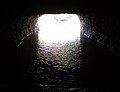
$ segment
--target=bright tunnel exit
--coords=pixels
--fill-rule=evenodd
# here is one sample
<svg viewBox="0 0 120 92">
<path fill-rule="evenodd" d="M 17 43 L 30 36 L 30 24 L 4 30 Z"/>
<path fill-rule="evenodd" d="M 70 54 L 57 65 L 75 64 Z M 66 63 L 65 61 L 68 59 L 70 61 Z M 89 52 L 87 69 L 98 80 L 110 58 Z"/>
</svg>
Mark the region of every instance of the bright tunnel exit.
<svg viewBox="0 0 120 92">
<path fill-rule="evenodd" d="M 39 30 L 38 34 L 39 40 L 45 43 L 50 44 L 48 43 L 52 44 L 51 43 L 68 42 L 71 42 L 77 40 L 81 39 L 80 38 L 80 37 L 81 25 L 82 27 L 79 16 L 76 14 L 68 14 L 64 13 L 66 14 L 44 14 L 38 18 L 38 22 L 37 23 Z"/>
</svg>

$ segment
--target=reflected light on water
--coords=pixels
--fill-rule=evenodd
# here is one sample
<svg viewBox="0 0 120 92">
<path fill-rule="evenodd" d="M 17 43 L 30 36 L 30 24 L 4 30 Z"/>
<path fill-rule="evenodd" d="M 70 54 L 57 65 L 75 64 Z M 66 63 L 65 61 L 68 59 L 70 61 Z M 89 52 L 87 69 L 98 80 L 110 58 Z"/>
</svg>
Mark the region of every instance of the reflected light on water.
<svg viewBox="0 0 120 92">
<path fill-rule="evenodd" d="M 39 30 L 38 35 L 40 41 L 47 44 L 55 43 L 64 42 L 69 42 L 67 41 L 71 42 L 76 40 L 77 38 L 79 41 L 80 37 L 81 25 L 80 20 L 78 16 L 79 15 L 73 14 L 44 14 L 38 18 L 38 26 Z"/>
</svg>

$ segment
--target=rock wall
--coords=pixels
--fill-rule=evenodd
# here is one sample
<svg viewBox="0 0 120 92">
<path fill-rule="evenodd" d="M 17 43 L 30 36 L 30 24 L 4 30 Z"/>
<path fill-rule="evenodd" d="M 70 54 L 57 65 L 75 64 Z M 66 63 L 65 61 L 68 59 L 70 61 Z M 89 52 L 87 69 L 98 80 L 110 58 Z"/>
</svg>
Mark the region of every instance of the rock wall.
<svg viewBox="0 0 120 92">
<path fill-rule="evenodd" d="M 90 27 L 87 28 L 85 25 L 85 27 L 88 29 L 84 31 L 86 32 L 84 32 L 87 37 L 93 40 L 106 47 L 118 55 L 120 54 L 120 30 L 119 32 L 120 26 L 120 18 L 119 14 L 90 14 L 88 18 L 90 20 L 85 22 L 87 23 L 86 24 L 90 26 Z M 90 28 L 92 29 L 89 29 Z"/>
</svg>

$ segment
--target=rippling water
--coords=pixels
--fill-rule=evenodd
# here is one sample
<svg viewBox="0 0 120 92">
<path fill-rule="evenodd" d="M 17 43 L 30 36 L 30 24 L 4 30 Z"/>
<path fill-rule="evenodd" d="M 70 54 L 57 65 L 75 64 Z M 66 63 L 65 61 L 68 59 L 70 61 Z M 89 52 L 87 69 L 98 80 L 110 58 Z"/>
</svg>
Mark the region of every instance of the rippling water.
<svg viewBox="0 0 120 92">
<path fill-rule="evenodd" d="M 82 58 L 82 50 L 80 35 L 82 30 L 82 26 L 81 22 L 79 18 L 76 14 L 72 14 L 75 15 L 71 19 L 73 20 L 64 21 L 60 21 L 60 24 L 58 21 L 54 20 L 54 14 L 53 16 L 52 14 L 52 19 L 48 19 L 50 18 L 50 14 L 47 19 L 45 18 L 43 22 L 43 24 L 40 20 L 36 25 L 37 30 L 35 29 L 34 33 L 29 33 L 27 36 L 23 37 L 23 38 L 18 46 L 19 48 L 18 54 L 18 58 L 22 58 L 19 60 L 18 66 L 22 66 L 19 68 L 24 70 L 22 71 L 21 69 L 21 75 L 26 82 L 22 82 L 27 84 L 23 84 L 26 86 L 28 84 L 27 88 L 25 89 L 30 90 L 34 90 L 30 92 L 34 92 L 36 89 L 37 91 L 38 92 L 46 92 L 44 91 L 51 92 L 59 92 L 57 91 L 63 92 L 76 90 L 77 91 L 84 91 L 88 90 L 83 88 L 85 87 L 82 87 L 82 81 L 81 83 L 79 72 L 83 61 Z M 52 20 L 51 22 L 49 21 Z"/>
<path fill-rule="evenodd" d="M 32 76 L 30 80 L 28 81 L 32 81 L 32 87 L 36 90 L 43 91 L 41 92 L 47 91 L 51 92 L 58 91 L 64 91 L 81 90 L 88 90 L 81 87 L 80 88 L 81 82 L 80 80 L 79 82 L 79 77 L 81 76 L 76 75 L 76 71 L 80 69 L 82 61 L 82 57 L 81 56 L 82 52 L 81 49 L 81 45 L 80 40 L 75 40 L 77 41 L 67 42 L 62 42 L 50 44 L 41 43 L 39 40 L 37 43 L 37 47 L 35 47 L 36 51 L 36 58 L 32 61 L 32 65 L 28 71 L 30 77 L 31 76 Z"/>
</svg>

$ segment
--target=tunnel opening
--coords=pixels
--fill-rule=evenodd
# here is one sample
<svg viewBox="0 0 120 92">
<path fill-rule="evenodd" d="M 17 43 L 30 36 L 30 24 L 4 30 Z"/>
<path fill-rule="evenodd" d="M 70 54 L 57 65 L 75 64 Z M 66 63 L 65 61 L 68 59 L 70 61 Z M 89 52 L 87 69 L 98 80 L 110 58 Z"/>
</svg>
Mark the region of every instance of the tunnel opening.
<svg viewBox="0 0 120 92">
<path fill-rule="evenodd" d="M 79 15 L 73 14 L 69 14 L 66 13 L 62 14 L 45 14 L 41 16 L 38 18 L 38 22 L 37 22 L 39 30 L 38 34 L 39 40 L 45 41 L 43 42 L 46 43 L 56 43 L 60 42 L 73 41 L 78 39 L 78 40 L 80 39 L 80 35 L 81 27 L 82 25 L 80 20 L 78 16 Z"/>
<path fill-rule="evenodd" d="M 82 59 L 76 60 L 77 54 L 81 52 L 81 50 L 79 48 L 80 44 L 80 37 L 82 30 L 82 23 L 79 17 L 80 16 L 76 14 L 72 14 L 62 13 L 60 14 L 44 14 L 39 17 L 38 18 L 36 25 L 37 28 L 39 29 L 37 33 L 38 37 L 38 44 L 37 57 L 41 59 L 41 56 L 45 56 L 44 63 L 48 63 L 46 64 L 51 65 L 54 67 L 56 67 L 56 70 L 61 70 L 61 71 L 65 69 L 71 68 L 72 69 L 78 68 L 80 64 L 81 62 L 78 61 Z M 80 50 L 78 51 L 77 51 L 78 49 Z M 39 61 L 41 62 L 41 60 Z M 35 61 L 34 63 L 36 63 Z M 76 66 L 77 64 L 78 66 Z"/>
</svg>

